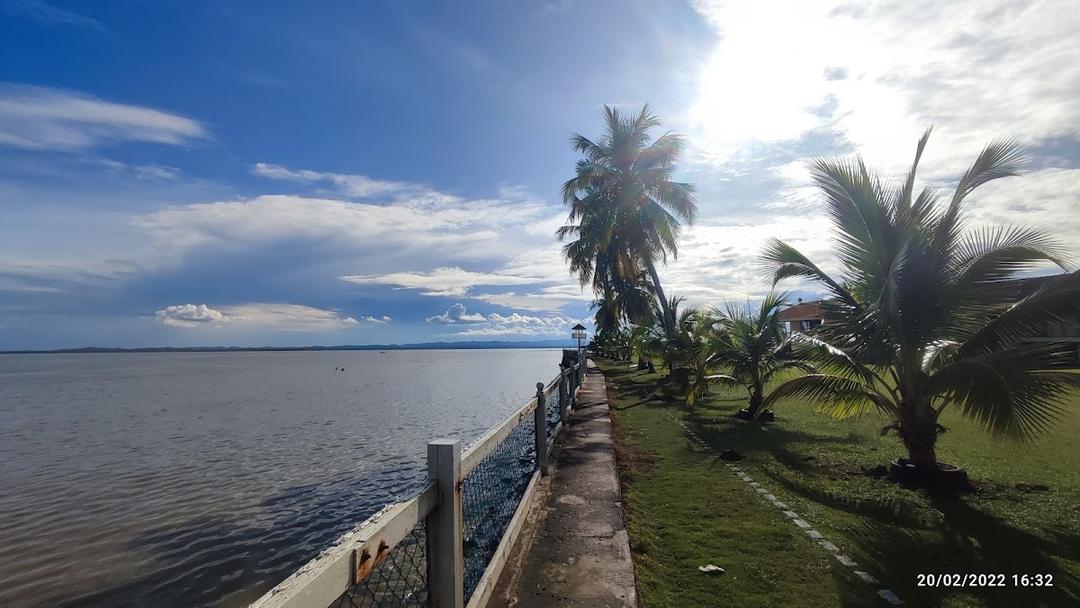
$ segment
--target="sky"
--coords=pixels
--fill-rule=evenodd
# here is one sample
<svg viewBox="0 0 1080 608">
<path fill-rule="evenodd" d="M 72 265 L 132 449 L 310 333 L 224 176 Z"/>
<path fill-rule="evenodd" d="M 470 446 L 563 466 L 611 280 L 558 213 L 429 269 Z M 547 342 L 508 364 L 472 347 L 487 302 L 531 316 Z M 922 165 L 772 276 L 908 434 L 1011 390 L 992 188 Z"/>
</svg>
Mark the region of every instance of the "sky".
<svg viewBox="0 0 1080 608">
<path fill-rule="evenodd" d="M 568 339 L 571 325 L 589 319 L 591 297 L 568 272 L 553 234 L 567 216 L 558 191 L 577 159 L 568 141 L 574 132 L 600 137 L 605 103 L 631 113 L 647 102 L 667 128 L 685 135 L 687 147 L 677 177 L 698 187 L 699 218 L 661 274 L 666 290 L 699 307 L 758 298 L 771 287 L 755 261 L 766 237 L 783 237 L 833 272 L 829 227 L 805 165 L 813 157 L 859 155 L 888 176 L 903 176 L 922 131 L 935 127 L 919 174 L 923 183 L 947 189 L 990 139 L 1009 136 L 1023 143 L 1032 159 L 1026 175 L 995 182 L 970 197 L 969 226 L 1009 223 L 1043 227 L 1077 254 L 1080 244 L 1080 12 L 1068 1 L 675 2 L 671 1 L 480 0 L 473 2 L 203 2 L 0 0 L 0 350 L 80 347 L 409 343 L 429 341 Z M 796 296 L 814 297 L 809 285 L 792 285 Z"/>
</svg>

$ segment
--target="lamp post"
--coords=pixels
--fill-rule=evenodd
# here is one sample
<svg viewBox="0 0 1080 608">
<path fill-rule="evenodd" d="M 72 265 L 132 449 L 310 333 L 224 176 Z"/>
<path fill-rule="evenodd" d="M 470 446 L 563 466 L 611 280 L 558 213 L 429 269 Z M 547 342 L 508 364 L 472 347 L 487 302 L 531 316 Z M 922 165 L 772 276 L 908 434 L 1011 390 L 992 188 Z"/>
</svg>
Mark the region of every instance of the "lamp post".
<svg viewBox="0 0 1080 608">
<path fill-rule="evenodd" d="M 587 332 L 585 327 L 579 323 L 572 328 L 572 338 L 576 339 L 578 343 L 578 350 L 580 351 L 582 347 L 583 342 L 587 336 Z"/>
<path fill-rule="evenodd" d="M 587 330 L 582 324 L 578 323 L 572 329 L 572 337 L 577 340 L 578 344 L 577 354 L 578 366 L 578 385 L 585 380 L 586 365 L 583 348 L 583 342 L 587 336 Z"/>
</svg>

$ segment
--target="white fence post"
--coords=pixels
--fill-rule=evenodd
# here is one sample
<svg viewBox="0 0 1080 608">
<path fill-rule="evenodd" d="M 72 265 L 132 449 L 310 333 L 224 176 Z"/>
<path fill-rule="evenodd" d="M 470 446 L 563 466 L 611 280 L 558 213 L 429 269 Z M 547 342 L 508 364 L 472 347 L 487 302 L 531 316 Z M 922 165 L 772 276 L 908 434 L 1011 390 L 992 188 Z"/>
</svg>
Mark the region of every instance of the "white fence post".
<svg viewBox="0 0 1080 608">
<path fill-rule="evenodd" d="M 428 443 L 428 466 L 429 478 L 436 482 L 438 499 L 435 507 L 426 519 L 427 526 L 429 605 L 433 608 L 464 608 L 463 514 L 461 493 L 459 483 L 461 476 L 461 444 L 459 440 L 440 439 Z"/>
<path fill-rule="evenodd" d="M 569 395 L 572 406 L 576 407 L 576 391 L 578 383 L 577 365 L 570 368 L 569 379 Z"/>
<path fill-rule="evenodd" d="M 565 422 L 568 416 L 569 407 L 568 390 L 568 374 L 566 369 L 560 364 L 559 368 L 560 368 L 558 384 L 559 396 L 560 419 Z"/>
<path fill-rule="evenodd" d="M 547 458 L 546 399 L 544 393 L 544 385 L 541 381 L 536 384 L 537 393 L 536 391 L 537 406 L 534 412 L 535 442 L 535 446 L 537 462 L 542 475 L 546 476 L 548 473 Z"/>
</svg>

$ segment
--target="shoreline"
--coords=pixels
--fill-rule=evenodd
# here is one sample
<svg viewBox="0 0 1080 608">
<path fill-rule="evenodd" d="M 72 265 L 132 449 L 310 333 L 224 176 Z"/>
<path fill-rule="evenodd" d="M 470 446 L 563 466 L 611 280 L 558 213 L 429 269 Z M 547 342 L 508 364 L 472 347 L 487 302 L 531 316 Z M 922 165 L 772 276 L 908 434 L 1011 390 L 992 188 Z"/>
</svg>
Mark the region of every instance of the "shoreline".
<svg viewBox="0 0 1080 608">
<path fill-rule="evenodd" d="M 163 347 L 141 347 L 133 348 L 89 347 L 43 350 L 0 350 L 0 355 L 73 354 L 159 353 L 219 353 L 242 352 L 289 352 L 358 351 L 447 350 L 495 350 L 518 349 L 571 349 L 575 347 L 562 341 L 540 342 L 496 342 L 439 342 L 431 343 L 368 345 L 308 346 L 268 346 L 246 347 L 231 346 Z"/>
</svg>

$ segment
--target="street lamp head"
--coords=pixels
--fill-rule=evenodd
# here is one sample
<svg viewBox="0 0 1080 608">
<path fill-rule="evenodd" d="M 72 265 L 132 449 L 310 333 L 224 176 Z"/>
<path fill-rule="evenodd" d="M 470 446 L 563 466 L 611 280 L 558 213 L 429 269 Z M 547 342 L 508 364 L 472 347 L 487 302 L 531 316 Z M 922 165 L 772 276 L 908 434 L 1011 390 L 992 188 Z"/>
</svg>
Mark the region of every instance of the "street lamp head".
<svg viewBox="0 0 1080 608">
<path fill-rule="evenodd" d="M 578 323 L 572 329 L 572 338 L 577 339 L 579 348 L 581 347 L 581 343 L 586 339 L 587 335 L 587 330 L 582 324 Z"/>
</svg>

